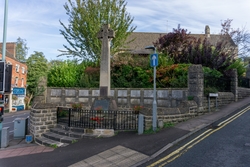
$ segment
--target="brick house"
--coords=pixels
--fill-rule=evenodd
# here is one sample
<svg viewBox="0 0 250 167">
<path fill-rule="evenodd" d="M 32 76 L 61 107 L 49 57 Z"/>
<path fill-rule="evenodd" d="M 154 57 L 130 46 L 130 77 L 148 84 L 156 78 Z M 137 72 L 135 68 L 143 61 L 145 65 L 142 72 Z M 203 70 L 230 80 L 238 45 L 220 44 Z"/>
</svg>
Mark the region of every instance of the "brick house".
<svg viewBox="0 0 250 167">
<path fill-rule="evenodd" d="M 25 106 L 24 99 L 26 95 L 27 79 L 27 66 L 25 63 L 21 62 L 19 62 L 16 58 L 16 43 L 12 42 L 13 43 L 6 43 L 6 52 L 5 61 L 7 65 L 12 65 L 12 71 L 11 86 L 11 90 L 13 90 L 9 93 L 5 93 L 5 97 L 6 107 L 5 109 L 9 108 L 9 111 L 14 111 L 21 110 L 25 109 Z M 2 60 L 2 53 L 1 55 L 2 49 L 2 43 L 0 43 L 0 57 Z"/>
</svg>

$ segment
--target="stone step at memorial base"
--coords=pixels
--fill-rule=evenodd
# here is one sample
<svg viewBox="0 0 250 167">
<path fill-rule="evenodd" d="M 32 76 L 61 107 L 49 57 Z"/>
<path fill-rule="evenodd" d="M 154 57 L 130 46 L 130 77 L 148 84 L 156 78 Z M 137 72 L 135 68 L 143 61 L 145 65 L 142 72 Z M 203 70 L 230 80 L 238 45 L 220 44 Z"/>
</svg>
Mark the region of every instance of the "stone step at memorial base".
<svg viewBox="0 0 250 167">
<path fill-rule="evenodd" d="M 70 144 L 63 143 L 50 139 L 47 138 L 42 136 L 42 137 L 37 138 L 35 139 L 36 143 L 40 144 L 41 145 L 52 147 L 56 148 L 59 147 L 64 147 Z"/>
<path fill-rule="evenodd" d="M 50 132 L 45 132 L 47 133 L 42 134 L 42 137 L 36 138 L 35 141 L 39 144 L 52 147 L 63 147 L 76 142 L 81 139 L 86 138 L 95 138 L 99 136 L 98 134 L 93 134 L 91 129 L 90 131 L 89 131 L 82 129 L 84 128 L 73 128 L 58 124 L 56 128 L 54 128 L 50 129 Z M 88 132 L 86 133 L 85 131 L 86 131 Z"/>
</svg>

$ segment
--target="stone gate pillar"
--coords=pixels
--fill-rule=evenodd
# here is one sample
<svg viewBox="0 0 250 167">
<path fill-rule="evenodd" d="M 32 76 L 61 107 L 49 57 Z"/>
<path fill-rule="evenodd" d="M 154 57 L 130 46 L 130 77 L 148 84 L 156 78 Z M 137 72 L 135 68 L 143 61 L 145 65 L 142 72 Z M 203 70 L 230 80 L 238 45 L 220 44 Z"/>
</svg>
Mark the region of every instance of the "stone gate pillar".
<svg viewBox="0 0 250 167">
<path fill-rule="evenodd" d="M 234 100 L 237 101 L 238 101 L 238 78 L 237 69 L 233 69 L 231 81 L 231 91 L 234 95 Z"/>
<path fill-rule="evenodd" d="M 202 101 L 203 103 L 204 86 L 204 76 L 202 68 L 202 65 L 193 65 L 189 67 L 188 74 L 188 96 L 192 96 L 194 97 L 194 101 L 196 102 L 198 106 L 198 111 L 203 110 L 203 106 Z"/>
</svg>

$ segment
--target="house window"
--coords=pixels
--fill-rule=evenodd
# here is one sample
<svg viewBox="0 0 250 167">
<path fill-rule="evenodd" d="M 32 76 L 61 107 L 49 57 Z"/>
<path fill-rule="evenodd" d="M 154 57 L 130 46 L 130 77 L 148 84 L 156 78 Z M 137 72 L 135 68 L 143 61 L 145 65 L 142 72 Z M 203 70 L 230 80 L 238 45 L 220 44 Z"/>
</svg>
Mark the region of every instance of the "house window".
<svg viewBox="0 0 250 167">
<path fill-rule="evenodd" d="M 25 74 L 25 69 L 26 68 L 22 67 L 22 74 Z"/>
<path fill-rule="evenodd" d="M 12 63 L 8 61 L 7 64 L 9 65 L 13 64 Z"/>
<path fill-rule="evenodd" d="M 15 86 L 17 86 L 18 82 L 18 77 L 16 77 L 15 80 Z"/>
<path fill-rule="evenodd" d="M 19 72 L 19 69 L 20 65 L 16 64 L 16 72 Z"/>
<path fill-rule="evenodd" d="M 21 83 L 21 87 L 24 87 L 24 78 L 22 78 Z"/>
</svg>

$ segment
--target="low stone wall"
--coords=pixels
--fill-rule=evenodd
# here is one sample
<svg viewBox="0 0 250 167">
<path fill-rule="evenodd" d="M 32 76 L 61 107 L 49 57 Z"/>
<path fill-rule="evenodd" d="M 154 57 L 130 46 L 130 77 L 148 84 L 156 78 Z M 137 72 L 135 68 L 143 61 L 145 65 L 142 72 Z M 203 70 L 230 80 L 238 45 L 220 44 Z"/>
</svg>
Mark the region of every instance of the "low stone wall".
<svg viewBox="0 0 250 167">
<path fill-rule="evenodd" d="M 233 93 L 231 92 L 218 92 L 217 103 L 217 109 L 219 109 L 223 106 L 227 105 L 235 101 L 235 97 Z M 211 112 L 216 111 L 216 98 L 214 97 L 210 97 L 210 110 Z M 203 97 L 203 106 L 204 112 L 208 112 L 209 111 L 208 102 L 209 104 L 208 100 L 208 97 Z"/>
<path fill-rule="evenodd" d="M 41 104 L 43 105 L 38 105 L 31 109 L 30 116 L 30 134 L 33 135 L 34 138 L 41 137 L 42 134 L 49 131 L 50 128 L 54 128 L 56 126 L 57 122 L 57 113 L 56 108 L 54 105 L 48 104 Z"/>
<path fill-rule="evenodd" d="M 158 122 L 161 121 L 164 123 L 170 123 L 170 122 L 175 124 L 181 122 L 185 121 L 198 115 L 199 115 L 200 110 L 198 110 L 198 106 L 196 102 L 193 100 L 189 100 L 191 101 L 185 101 L 181 103 L 178 107 L 174 108 L 166 108 L 158 107 L 157 110 L 157 114 Z M 149 109 L 139 112 L 145 116 L 145 121 L 144 126 L 145 124 L 145 130 L 147 130 L 151 128 L 152 126 L 152 109 L 149 108 Z"/>
<path fill-rule="evenodd" d="M 175 124 L 181 122 L 185 121 L 194 117 L 205 114 L 205 113 L 209 112 L 208 101 L 208 97 L 203 97 L 203 109 L 198 109 L 198 105 L 193 100 L 184 102 L 179 105 L 178 108 L 157 108 L 158 121 L 163 121 L 163 123 L 168 123 L 170 122 Z M 231 103 L 234 102 L 234 94 L 230 92 L 220 92 L 218 93 L 217 102 L 217 109 L 220 109 L 221 107 Z M 143 115 L 145 115 L 145 128 L 146 130 L 151 128 L 152 126 L 152 108 L 150 111 L 150 109 L 147 111 L 142 112 Z M 215 112 L 219 110 L 216 110 L 216 98 L 212 97 L 210 99 L 210 112 Z"/>
<path fill-rule="evenodd" d="M 83 103 L 86 109 L 91 106 L 95 98 L 100 95 L 99 89 L 69 88 L 47 88 L 46 98 L 46 102 L 49 103 L 58 104 L 62 106 L 68 106 L 72 104 L 77 102 Z M 137 89 L 121 88 L 111 89 L 111 95 L 116 101 L 117 106 L 120 108 L 132 108 L 136 105 L 140 105 L 146 107 L 151 107 L 153 100 L 153 89 Z M 162 107 L 173 108 L 179 106 L 183 101 L 187 100 L 187 89 L 183 89 L 179 88 L 180 89 L 157 89 L 156 100 L 157 98 L 157 106 Z"/>
<path fill-rule="evenodd" d="M 182 122 L 195 117 L 199 114 L 196 112 L 194 113 L 188 113 L 182 114 L 166 115 L 158 115 L 158 122 L 161 121 L 163 121 L 163 123 L 172 123 L 174 124 Z M 152 126 L 152 116 L 144 116 L 144 122 L 145 120 L 144 124 L 145 130 L 147 130 L 151 128 Z"/>
<path fill-rule="evenodd" d="M 246 88 L 238 87 L 238 98 L 241 99 L 245 98 L 250 96 L 250 89 L 248 88 Z"/>
</svg>

